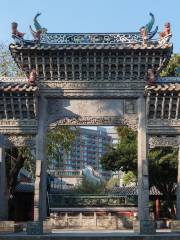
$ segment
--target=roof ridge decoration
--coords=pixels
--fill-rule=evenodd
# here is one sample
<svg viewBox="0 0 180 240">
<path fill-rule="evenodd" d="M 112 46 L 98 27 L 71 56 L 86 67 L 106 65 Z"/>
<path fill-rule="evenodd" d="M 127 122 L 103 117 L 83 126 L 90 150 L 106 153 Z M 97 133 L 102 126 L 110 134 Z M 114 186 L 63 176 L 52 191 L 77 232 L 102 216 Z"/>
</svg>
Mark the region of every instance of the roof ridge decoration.
<svg viewBox="0 0 180 240">
<path fill-rule="evenodd" d="M 12 36 L 15 42 L 15 44 L 23 46 L 46 45 L 102 45 L 100 44 L 109 45 L 126 45 L 137 44 L 147 46 L 150 44 L 157 46 L 162 46 L 168 43 L 172 35 L 170 31 L 170 23 L 166 24 L 163 32 L 161 32 L 158 39 L 152 39 L 157 33 L 158 27 L 151 31 L 155 22 L 154 14 L 150 13 L 151 19 L 145 26 L 141 27 L 139 32 L 117 33 L 47 33 L 47 29 L 42 27 L 37 20 L 41 13 L 37 13 L 33 19 L 35 30 L 30 26 L 30 30 L 33 36 L 34 40 L 24 40 L 24 33 L 18 32 L 17 28 L 18 24 L 16 23 L 12 24 Z"/>
<path fill-rule="evenodd" d="M 152 39 L 152 37 L 156 34 L 158 30 L 158 26 L 157 25 L 155 29 L 151 34 L 151 31 L 155 22 L 155 19 L 154 14 L 150 13 L 149 14 L 151 18 L 149 22 L 144 26 L 140 28 L 140 32 L 143 42 L 143 44 L 147 44 L 147 41 L 151 39 Z"/>
<path fill-rule="evenodd" d="M 29 25 L 31 33 L 35 41 L 39 42 L 42 34 L 43 34 L 47 33 L 47 29 L 42 27 L 41 26 L 37 19 L 38 19 L 38 17 L 42 14 L 38 12 L 35 16 L 33 20 L 35 29 L 37 30 L 35 31 L 33 30 L 30 24 L 30 27 Z"/>
<path fill-rule="evenodd" d="M 0 76 L 0 83 L 27 83 L 28 81 L 27 77 L 8 77 Z"/>
</svg>

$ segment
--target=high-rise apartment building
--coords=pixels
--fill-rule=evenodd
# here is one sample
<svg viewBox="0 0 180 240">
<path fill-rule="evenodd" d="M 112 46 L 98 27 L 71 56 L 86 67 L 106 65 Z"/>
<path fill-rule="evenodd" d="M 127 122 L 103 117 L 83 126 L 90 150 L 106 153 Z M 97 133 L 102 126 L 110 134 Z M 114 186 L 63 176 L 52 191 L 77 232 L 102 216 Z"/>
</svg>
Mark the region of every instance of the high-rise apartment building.
<svg viewBox="0 0 180 240">
<path fill-rule="evenodd" d="M 110 172 L 103 171 L 100 162 L 100 160 L 107 150 L 109 145 L 112 145 L 112 137 L 107 134 L 106 128 L 101 127 L 97 127 L 97 130 L 84 128 L 79 128 L 78 134 L 73 144 L 72 143 L 71 151 L 67 153 L 64 149 L 61 149 L 62 154 L 63 164 L 62 169 L 66 171 L 75 170 L 81 170 L 90 165 L 91 166 L 106 178 L 110 177 Z"/>
</svg>

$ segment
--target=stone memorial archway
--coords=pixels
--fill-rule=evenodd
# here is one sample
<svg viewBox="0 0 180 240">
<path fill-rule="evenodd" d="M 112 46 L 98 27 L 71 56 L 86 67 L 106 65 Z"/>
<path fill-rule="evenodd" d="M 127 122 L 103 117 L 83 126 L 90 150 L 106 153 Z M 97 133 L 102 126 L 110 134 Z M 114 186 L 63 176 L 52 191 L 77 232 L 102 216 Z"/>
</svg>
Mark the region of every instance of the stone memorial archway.
<svg viewBox="0 0 180 240">
<path fill-rule="evenodd" d="M 17 137 L 22 138 L 25 144 L 28 136 L 36 136 L 36 173 L 34 207 L 34 221 L 43 221 L 46 217 L 46 171 L 45 136 L 48 126 L 52 127 L 56 124 L 69 125 L 127 125 L 137 129 L 138 133 L 138 224 L 139 231 L 143 233 L 152 233 L 154 225 L 149 216 L 149 190 L 147 153 L 149 136 L 168 135 L 172 137 L 180 134 L 180 121 L 179 98 L 180 87 L 178 83 L 179 79 L 159 78 L 159 73 L 170 58 L 172 51 L 172 45 L 169 41 L 171 36 L 170 30 L 163 32 L 158 40 L 152 39 L 158 30 L 145 29 L 148 30 L 140 33 L 76 34 L 53 34 L 42 31 L 44 28 L 32 33 L 35 39 L 31 41 L 23 39 L 18 31 L 13 32 L 14 43 L 10 45 L 10 51 L 15 61 L 27 77 L 23 79 L 0 78 L 0 96 L 1 100 L 0 111 L 0 133 L 12 140 Z M 0 182 L 3 189 L 4 177 L 4 158 L 3 149 L 5 145 L 1 142 L 0 154 L 1 172 Z M 3 204 L 0 204 L 1 210 L 1 218 L 4 218 Z M 177 202 L 180 207 L 180 193 L 178 192 Z M 0 200 L 5 205 L 5 201 L 1 193 Z"/>
</svg>

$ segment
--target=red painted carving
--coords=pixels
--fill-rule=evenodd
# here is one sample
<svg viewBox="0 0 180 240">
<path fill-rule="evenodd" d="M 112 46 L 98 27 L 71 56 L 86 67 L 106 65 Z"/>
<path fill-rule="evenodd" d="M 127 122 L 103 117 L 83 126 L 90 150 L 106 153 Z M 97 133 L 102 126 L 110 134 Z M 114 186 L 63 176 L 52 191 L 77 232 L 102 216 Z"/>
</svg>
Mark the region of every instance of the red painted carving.
<svg viewBox="0 0 180 240">
<path fill-rule="evenodd" d="M 30 85 L 36 85 L 37 75 L 36 69 L 32 69 L 32 72 L 31 70 L 30 75 L 28 81 Z"/>
<path fill-rule="evenodd" d="M 169 22 L 168 22 L 166 23 L 165 23 L 164 27 L 164 31 L 162 32 L 160 32 L 159 37 L 162 38 L 166 37 L 170 35 L 171 35 L 171 26 Z"/>
<path fill-rule="evenodd" d="M 12 25 L 12 35 L 16 36 L 16 37 L 20 38 L 24 39 L 23 38 L 25 34 L 25 33 L 20 32 L 17 30 L 18 24 L 19 23 L 13 22 Z"/>
<path fill-rule="evenodd" d="M 152 69 L 148 69 L 147 77 L 148 83 L 148 85 L 154 85 L 155 83 L 156 78 L 155 71 Z"/>
</svg>

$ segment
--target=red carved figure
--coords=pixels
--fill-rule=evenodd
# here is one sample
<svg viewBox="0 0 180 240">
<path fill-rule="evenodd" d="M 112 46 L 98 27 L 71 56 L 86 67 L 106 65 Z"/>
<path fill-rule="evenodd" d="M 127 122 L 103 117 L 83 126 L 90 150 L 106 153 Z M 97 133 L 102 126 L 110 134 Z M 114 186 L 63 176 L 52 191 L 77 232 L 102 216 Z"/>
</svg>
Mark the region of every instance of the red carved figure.
<svg viewBox="0 0 180 240">
<path fill-rule="evenodd" d="M 162 38 L 166 37 L 167 36 L 171 35 L 171 26 L 169 22 L 168 22 L 166 23 L 165 23 L 164 27 L 164 31 L 162 32 L 160 32 L 159 37 Z"/>
<path fill-rule="evenodd" d="M 148 83 L 148 85 L 154 85 L 155 83 L 156 78 L 155 73 L 153 69 L 148 69 L 147 77 Z"/>
<path fill-rule="evenodd" d="M 23 38 L 25 34 L 26 33 L 22 33 L 17 30 L 18 24 L 15 22 L 13 22 L 12 25 L 12 35 L 13 35 L 19 38 Z"/>
<path fill-rule="evenodd" d="M 40 39 L 40 35 L 41 37 L 42 31 L 40 30 L 36 31 L 38 32 L 33 31 L 32 27 L 30 25 L 30 29 L 32 34 L 34 38 L 34 40 L 39 41 Z"/>
<path fill-rule="evenodd" d="M 30 85 L 36 85 L 37 75 L 36 69 L 33 69 L 30 73 L 30 75 L 28 81 Z"/>
</svg>

